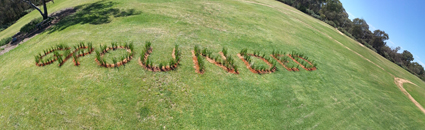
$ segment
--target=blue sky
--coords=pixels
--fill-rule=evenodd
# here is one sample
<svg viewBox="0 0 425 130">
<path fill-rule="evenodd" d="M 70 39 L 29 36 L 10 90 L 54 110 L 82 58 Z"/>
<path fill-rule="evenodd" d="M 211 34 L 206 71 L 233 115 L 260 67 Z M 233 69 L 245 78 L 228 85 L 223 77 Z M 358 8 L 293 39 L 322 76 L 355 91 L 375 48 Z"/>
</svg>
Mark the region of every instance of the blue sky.
<svg viewBox="0 0 425 130">
<path fill-rule="evenodd" d="M 385 31 L 389 36 L 389 40 L 387 41 L 387 45 L 393 48 L 400 46 L 401 48 L 400 54 L 404 50 L 410 51 L 414 56 L 414 61 L 420 64 L 425 67 L 424 61 L 425 61 L 425 43 L 423 38 L 425 38 L 425 0 L 339 0 L 342 2 L 345 9 L 349 14 L 351 19 L 357 18 L 361 18 L 365 19 L 369 26 L 372 32 L 377 29 Z"/>
</svg>

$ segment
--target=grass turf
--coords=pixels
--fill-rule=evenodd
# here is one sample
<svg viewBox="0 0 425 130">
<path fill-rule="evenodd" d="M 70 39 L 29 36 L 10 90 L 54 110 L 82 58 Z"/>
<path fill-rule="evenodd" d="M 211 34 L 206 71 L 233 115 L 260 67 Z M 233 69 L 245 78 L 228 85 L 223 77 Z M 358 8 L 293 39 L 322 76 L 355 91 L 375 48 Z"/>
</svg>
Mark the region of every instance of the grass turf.
<svg viewBox="0 0 425 130">
<path fill-rule="evenodd" d="M 1 66 L 0 71 L 0 127 L 5 129 L 16 128 L 28 129 L 61 128 L 73 129 L 78 128 L 131 128 L 158 129 L 162 128 L 191 129 L 305 129 L 313 128 L 324 129 L 424 129 L 425 116 L 395 85 L 392 75 L 409 80 L 420 86 L 422 91 L 425 84 L 418 78 L 382 57 L 363 47 L 347 37 L 341 35 L 328 25 L 276 1 L 266 0 L 258 1 L 271 7 L 244 1 L 215 0 L 211 1 L 163 0 L 156 1 L 138 0 L 118 1 L 72 0 L 57 0 L 48 4 L 50 12 L 76 6 L 80 10 L 76 14 L 62 21 L 56 26 L 39 35 L 0 57 Z M 57 44 L 76 45 L 80 42 L 91 42 L 97 50 L 101 44 L 109 46 L 111 42 L 134 42 L 136 57 L 129 63 L 117 69 L 108 69 L 97 66 L 94 54 L 79 58 L 81 65 L 76 68 L 69 59 L 61 68 L 57 67 L 57 63 L 44 67 L 35 66 L 34 56 L 46 49 Z M 297 51 L 303 53 L 318 63 L 318 70 L 310 72 L 300 68 L 300 72 L 290 72 L 278 65 L 279 71 L 271 74 L 259 75 L 251 73 L 236 55 L 243 48 L 247 48 L 251 54 L 253 50 L 270 53 L 275 49 L 287 52 Z M 190 51 L 196 45 L 209 49 L 216 54 L 225 46 L 239 67 L 240 75 L 231 74 L 206 61 L 206 72 L 202 75 L 195 73 Z M 156 64 L 169 61 L 174 44 L 179 44 L 182 54 L 181 64 L 175 72 L 155 73 L 144 70 L 137 62 L 145 41 L 152 41 L 153 52 L 150 57 Z M 40 15 L 33 11 L 6 30 L 0 32 L 0 39 L 11 36 L 18 31 L 21 26 Z M 344 45 L 384 68 L 381 69 L 347 49 Z M 106 55 L 108 58 L 120 56 L 121 52 L 117 51 Z M 343 46 L 333 40 L 339 41 Z M 332 39 L 323 34 L 329 35 Z"/>
</svg>

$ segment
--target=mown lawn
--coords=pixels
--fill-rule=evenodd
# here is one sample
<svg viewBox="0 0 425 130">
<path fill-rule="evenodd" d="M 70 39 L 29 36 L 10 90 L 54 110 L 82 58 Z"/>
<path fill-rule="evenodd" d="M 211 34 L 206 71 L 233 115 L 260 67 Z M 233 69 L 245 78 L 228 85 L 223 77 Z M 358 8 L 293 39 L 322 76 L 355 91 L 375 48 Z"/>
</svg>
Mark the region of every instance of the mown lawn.
<svg viewBox="0 0 425 130">
<path fill-rule="evenodd" d="M 116 1 L 57 0 L 49 5 L 49 11 L 53 12 L 70 7 L 77 7 L 79 11 L 45 32 L 35 37 L 0 57 L 0 129 L 16 129 L 81 129 L 85 128 L 104 129 L 110 128 L 117 129 L 314 129 L 424 129 L 425 116 L 396 86 L 392 75 L 409 80 L 420 86 L 420 94 L 425 85 L 422 81 L 396 65 L 340 34 L 331 27 L 288 6 L 272 0 L 258 0 L 272 7 L 236 0 L 193 1 L 183 0 L 136 0 Z M 81 65 L 76 68 L 70 60 L 61 67 L 57 66 L 57 61 L 52 65 L 41 67 L 35 65 L 34 56 L 55 45 L 62 44 L 73 46 L 81 42 L 92 42 L 95 48 L 99 50 L 99 45 L 108 45 L 112 42 L 134 42 L 136 52 L 135 58 L 125 66 L 113 69 L 99 67 L 94 60 L 95 54 L 80 58 Z M 251 73 L 236 55 L 242 48 L 247 48 L 249 52 L 260 51 L 269 55 L 274 49 L 289 52 L 295 51 L 303 53 L 318 63 L 318 70 L 312 71 L 289 72 L 279 65 L 276 73 L 261 75 Z M 241 70 L 239 75 L 231 74 L 212 64 L 205 62 L 206 68 L 205 74 L 201 75 L 195 72 L 191 51 L 196 45 L 211 50 L 216 54 L 225 46 Z M 137 61 L 146 41 L 152 41 L 153 52 L 150 57 L 156 64 L 169 61 L 174 44 L 180 45 L 182 56 L 181 64 L 177 70 L 169 72 L 152 72 L 144 70 Z M 32 19 L 41 16 L 36 12 L 32 12 L 4 31 L 0 32 L 0 38 L 11 36 L 17 32 L 19 28 Z M 114 51 L 104 56 L 109 58 L 122 56 L 125 51 Z M 381 66 L 381 69 L 343 46 L 348 47 Z M 266 65 L 259 60 L 254 58 L 256 64 Z M 334 39 L 340 42 L 345 46 L 336 43 Z M 322 33 L 329 35 L 332 39 Z"/>
</svg>

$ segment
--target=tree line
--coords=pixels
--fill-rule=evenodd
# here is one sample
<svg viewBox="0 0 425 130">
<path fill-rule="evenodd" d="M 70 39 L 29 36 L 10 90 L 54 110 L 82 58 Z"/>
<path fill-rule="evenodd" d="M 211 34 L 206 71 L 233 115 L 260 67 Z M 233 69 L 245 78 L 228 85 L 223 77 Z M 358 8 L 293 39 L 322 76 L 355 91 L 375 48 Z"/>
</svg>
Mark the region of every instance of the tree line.
<svg viewBox="0 0 425 130">
<path fill-rule="evenodd" d="M 388 46 L 385 41 L 389 39 L 389 35 L 384 31 L 378 29 L 373 31 L 369 30 L 369 26 L 365 20 L 361 18 L 356 18 L 352 20 L 348 19 L 348 14 L 339 0 L 276 0 L 289 5 L 305 13 L 310 15 L 315 18 L 319 19 L 336 28 L 348 36 L 366 46 L 377 53 L 396 64 L 425 81 L 425 73 L 423 66 L 417 63 L 418 62 L 413 62 L 414 58 L 412 54 L 409 51 L 405 50 L 401 53 L 398 53 L 401 47 L 392 48 Z"/>
<path fill-rule="evenodd" d="M 13 24 L 15 22 L 20 18 L 30 12 L 35 9 L 37 9 L 33 7 L 43 5 L 44 1 L 47 2 L 53 0 L 0 0 L 0 30 L 2 30 Z M 46 13 L 45 13 L 46 15 L 48 14 Z"/>
</svg>

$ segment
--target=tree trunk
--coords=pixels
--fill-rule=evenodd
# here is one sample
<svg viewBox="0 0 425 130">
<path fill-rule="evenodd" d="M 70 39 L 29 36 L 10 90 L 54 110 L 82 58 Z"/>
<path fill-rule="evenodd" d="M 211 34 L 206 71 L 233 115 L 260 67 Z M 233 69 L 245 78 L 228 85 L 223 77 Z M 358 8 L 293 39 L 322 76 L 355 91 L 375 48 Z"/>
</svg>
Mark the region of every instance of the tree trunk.
<svg viewBox="0 0 425 130">
<path fill-rule="evenodd" d="M 44 11 L 43 20 L 47 19 L 48 17 L 47 7 L 46 4 L 45 0 L 43 0 Z"/>
<path fill-rule="evenodd" d="M 47 8 L 45 0 L 43 0 L 44 12 L 45 13 L 42 12 L 40 8 L 39 8 L 35 5 L 29 0 L 22 0 L 22 1 L 27 3 L 37 10 L 42 15 L 43 19 L 44 20 L 48 18 Z"/>
</svg>

